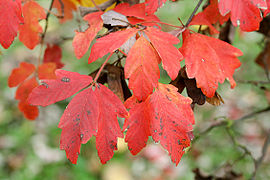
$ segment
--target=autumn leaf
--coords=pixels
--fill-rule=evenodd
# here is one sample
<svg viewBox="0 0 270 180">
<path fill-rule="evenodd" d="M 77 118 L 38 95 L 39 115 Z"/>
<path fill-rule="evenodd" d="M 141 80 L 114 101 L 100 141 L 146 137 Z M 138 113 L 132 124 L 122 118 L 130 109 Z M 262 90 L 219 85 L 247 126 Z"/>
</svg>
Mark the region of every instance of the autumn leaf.
<svg viewBox="0 0 270 180">
<path fill-rule="evenodd" d="M 104 13 L 102 12 L 95 12 L 97 13 L 92 13 L 85 16 L 83 20 L 88 21 L 89 27 L 85 32 L 77 32 L 76 30 L 76 34 L 73 40 L 73 43 L 72 43 L 75 53 L 76 57 L 79 59 L 86 53 L 89 48 L 92 41 L 96 36 L 98 32 L 102 29 L 103 23 L 103 22 L 100 16 Z"/>
<path fill-rule="evenodd" d="M 38 86 L 38 83 L 35 77 L 31 77 L 33 78 L 28 79 L 21 83 L 17 90 L 16 89 L 16 94 L 15 99 L 23 101 L 26 101 L 29 95 L 34 88 Z"/>
<path fill-rule="evenodd" d="M 160 21 L 158 17 L 156 15 L 152 14 L 147 14 L 146 10 L 145 3 L 141 3 L 131 6 L 127 3 L 122 3 L 118 5 L 113 9 L 113 10 L 126 16 L 129 22 L 130 23 L 134 25 L 140 23 L 141 23 L 146 26 L 158 26 L 158 27 L 160 26 L 156 24 L 158 23 L 152 23 L 151 21 L 159 22 Z M 146 21 L 148 22 L 145 22 Z"/>
<path fill-rule="evenodd" d="M 119 98 L 114 94 L 106 87 L 102 85 L 97 84 L 95 88 L 91 87 L 82 91 L 75 96 L 71 101 L 65 111 L 60 121 L 59 126 L 62 130 L 61 138 L 60 143 L 60 148 L 66 151 L 67 157 L 73 164 L 76 164 L 81 145 L 83 143 L 85 144 L 92 136 L 96 136 L 96 145 L 100 159 L 103 164 L 112 158 L 113 154 L 113 151 L 117 149 L 117 137 L 123 137 L 120 127 L 118 123 L 117 116 L 122 117 L 127 117 L 127 112 L 124 106 L 121 102 Z"/>
<path fill-rule="evenodd" d="M 91 49 L 90 58 L 89 56 L 88 62 L 89 64 L 97 60 L 97 59 L 102 57 L 108 53 L 111 52 L 111 53 L 118 49 L 121 45 L 122 45 L 130 38 L 138 32 L 138 29 L 132 28 L 126 30 L 114 32 L 109 34 L 109 35 L 103 37 L 96 40 L 96 42 Z"/>
<path fill-rule="evenodd" d="M 260 8 L 265 8 L 267 7 L 265 1 L 261 0 L 220 0 L 219 3 L 219 7 L 220 13 L 224 16 L 229 13 L 230 13 L 230 18 L 234 26 L 240 26 L 241 31 L 249 31 L 247 32 L 259 30 L 260 22 L 262 18 L 258 5 L 257 7 L 259 1 L 261 3 Z"/>
<path fill-rule="evenodd" d="M 58 45 L 54 44 L 53 45 L 47 44 L 47 46 L 44 54 L 43 63 L 47 63 L 52 62 L 56 63 L 56 67 L 60 69 L 61 68 L 65 65 L 61 62 L 62 54 L 62 50 Z"/>
<path fill-rule="evenodd" d="M 130 115 L 128 117 L 125 121 L 123 128 L 124 129 L 128 129 L 126 133 L 125 140 L 128 143 L 129 151 L 134 155 L 138 154 L 146 145 L 148 138 L 151 134 L 150 133 L 150 124 L 149 119 L 148 106 L 147 102 L 136 103 L 135 104 L 133 100 L 135 96 L 130 97 L 127 101 L 133 101 L 134 105 L 132 107 L 129 112 Z"/>
<path fill-rule="evenodd" d="M 63 16 L 63 18 L 59 18 L 59 21 L 62 23 L 66 22 L 68 20 L 72 19 L 73 17 L 72 11 L 75 11 L 77 8 L 76 4 L 78 3 L 71 0 L 64 0 L 58 1 L 60 0 L 56 0 L 54 1 L 53 2 L 53 7 L 56 8 L 60 16 Z M 62 4 L 60 3 L 61 1 L 62 3 Z"/>
<path fill-rule="evenodd" d="M 55 72 L 57 79 L 46 80 L 42 80 L 41 85 L 34 89 L 28 98 L 28 102 L 33 105 L 35 105 L 46 106 L 65 99 L 71 96 L 80 90 L 88 85 L 92 82 L 92 78 L 90 76 L 84 75 L 80 75 L 79 73 L 66 71 L 64 70 L 59 69 L 55 71 Z"/>
<path fill-rule="evenodd" d="M 168 0 L 147 0 L 145 1 L 146 7 L 146 11 L 148 14 L 152 14 L 156 12 L 158 8 L 159 8 Z"/>
<path fill-rule="evenodd" d="M 19 110 L 23 113 L 26 118 L 30 120 L 34 120 L 38 117 L 39 113 L 38 107 L 30 105 L 25 101 L 20 101 L 18 105 Z"/>
<path fill-rule="evenodd" d="M 48 62 L 50 63 L 45 63 L 39 66 L 38 69 L 38 77 L 40 80 L 43 79 L 56 79 L 55 71 L 56 69 L 56 63 L 52 62 Z"/>
<path fill-rule="evenodd" d="M 137 100 L 145 100 L 148 96 L 148 95 L 152 93 L 154 88 L 158 86 L 157 85 L 160 75 L 158 64 L 160 61 L 160 59 L 154 48 L 152 46 L 149 41 L 147 41 L 145 37 L 141 36 L 135 43 L 129 52 L 129 53 L 126 60 L 125 69 L 125 77 L 130 79 L 129 80 L 129 88 L 133 91 L 134 95 L 139 99 Z"/>
<path fill-rule="evenodd" d="M 182 54 L 180 53 L 176 47 L 174 47 L 174 44 L 178 44 L 180 42 L 179 39 L 172 35 L 168 33 L 161 31 L 158 29 L 152 27 L 148 27 L 144 32 L 150 40 L 150 41 L 155 49 L 159 55 L 162 61 L 163 68 L 167 71 L 168 74 L 171 78 L 173 80 L 176 78 L 181 67 L 180 66 L 180 62 L 183 58 Z"/>
<path fill-rule="evenodd" d="M 149 96 L 146 100 L 140 103 L 136 102 L 133 96 L 127 100 L 126 106 L 130 108 L 129 115 L 125 122 L 123 129 L 127 129 L 125 140 L 128 144 L 130 152 L 135 155 L 144 147 L 145 147 L 150 134 L 155 142 L 160 142 L 163 147 L 168 151 L 171 156 L 172 161 L 177 164 L 178 164 L 181 158 L 184 153 L 185 148 L 190 145 L 190 140 L 188 135 L 192 130 L 192 124 L 194 124 L 194 117 L 193 112 L 190 106 L 192 100 L 183 96 L 177 92 L 179 90 L 171 85 L 167 85 L 159 83 L 157 88 L 153 94 Z"/>
<path fill-rule="evenodd" d="M 242 55 L 242 52 L 238 49 L 223 41 L 210 37 L 196 33 L 190 34 L 189 32 L 185 32 L 183 35 L 184 42 L 182 47 L 180 50 L 183 54 L 185 58 L 186 70 L 189 78 L 195 78 L 197 83 L 197 87 L 201 89 L 204 94 L 208 97 L 213 97 L 218 86 L 218 83 L 223 83 L 227 77 L 230 82 L 233 89 L 236 84 L 233 78 L 234 71 L 238 68 L 241 64 L 237 57 Z"/>
<path fill-rule="evenodd" d="M 40 33 L 42 33 L 42 28 L 39 24 L 39 20 L 44 19 L 46 18 L 46 14 L 44 10 L 39 4 L 34 1 L 30 0 L 32 1 L 27 1 L 22 8 L 22 12 L 24 17 L 24 24 L 22 25 L 20 25 L 19 30 L 20 33 L 19 38 L 21 42 L 23 42 L 24 45 L 30 49 L 33 49 L 39 43 L 40 39 Z"/>
<path fill-rule="evenodd" d="M 17 36 L 17 32 L 20 24 L 23 23 L 23 19 L 21 9 L 21 0 L 12 0 L 14 1 L 8 0 L 1 0 L 0 3 L 0 43 L 6 50 L 11 45 L 15 37 Z"/>
<path fill-rule="evenodd" d="M 32 64 L 24 62 L 20 63 L 20 64 L 19 68 L 17 68 L 13 69 L 11 74 L 8 79 L 8 86 L 11 87 L 15 87 L 19 85 L 21 83 L 35 71 L 35 66 Z"/>
</svg>

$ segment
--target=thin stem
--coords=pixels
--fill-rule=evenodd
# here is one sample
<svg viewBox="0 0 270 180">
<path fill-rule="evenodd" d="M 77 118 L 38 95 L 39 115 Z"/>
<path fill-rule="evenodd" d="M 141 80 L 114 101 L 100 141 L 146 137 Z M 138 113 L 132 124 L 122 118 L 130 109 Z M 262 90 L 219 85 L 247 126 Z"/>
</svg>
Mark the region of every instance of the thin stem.
<svg viewBox="0 0 270 180">
<path fill-rule="evenodd" d="M 119 48 L 118 51 L 119 49 L 119 53 L 120 52 L 125 56 L 127 57 L 127 54 L 124 52 Z"/>
<path fill-rule="evenodd" d="M 193 18 L 199 8 L 203 1 L 204 0 L 199 0 L 199 1 L 191 15 L 188 20 L 185 26 L 186 27 L 189 25 Z"/>
<path fill-rule="evenodd" d="M 136 25 L 140 24 L 149 23 L 155 23 L 162 24 L 177 28 L 183 28 L 183 26 L 178 26 L 163 22 L 159 21 L 143 21 L 145 22 L 137 23 Z"/>
<path fill-rule="evenodd" d="M 94 83 L 98 81 L 97 80 L 99 77 L 102 71 L 110 58 L 113 54 L 112 52 L 107 58 L 97 73 L 93 81 Z"/>
<path fill-rule="evenodd" d="M 40 65 L 42 52 L 44 44 L 44 41 L 48 27 L 48 25 L 49 17 L 51 13 L 50 13 L 52 9 L 54 1 L 55 0 L 52 0 L 50 4 L 49 9 L 46 15 L 45 21 L 45 25 L 43 33 L 42 32 L 40 43 L 41 44 L 38 60 L 37 67 Z"/>
<path fill-rule="evenodd" d="M 95 0 L 91 0 L 91 1 L 94 5 L 99 11 L 102 11 L 99 6 L 95 3 Z"/>
</svg>

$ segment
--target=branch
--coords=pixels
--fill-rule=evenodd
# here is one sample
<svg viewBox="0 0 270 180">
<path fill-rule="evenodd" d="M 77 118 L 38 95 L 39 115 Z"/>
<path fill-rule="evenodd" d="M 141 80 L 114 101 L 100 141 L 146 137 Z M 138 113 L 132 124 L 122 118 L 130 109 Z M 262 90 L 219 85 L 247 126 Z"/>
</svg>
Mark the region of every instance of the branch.
<svg viewBox="0 0 270 180">
<path fill-rule="evenodd" d="M 251 179 L 254 180 L 255 180 L 255 179 L 257 172 L 263 161 L 267 151 L 267 149 L 270 143 L 270 130 L 268 130 L 264 144 L 262 148 L 262 154 L 259 159 L 255 162 L 255 169 L 254 171 Z"/>
<path fill-rule="evenodd" d="M 199 1 L 192 13 L 189 18 L 186 24 L 185 23 L 185 27 L 187 27 L 189 25 L 193 18 L 200 6 L 202 4 L 203 0 L 199 0 Z"/>
<path fill-rule="evenodd" d="M 248 119 L 256 115 L 266 112 L 270 111 L 270 106 L 267 107 L 261 110 L 253 112 L 249 114 L 245 115 L 238 119 L 234 120 L 229 120 L 225 118 L 226 119 L 218 122 L 215 122 L 211 125 L 205 130 L 200 133 L 194 138 L 193 143 L 197 140 L 202 136 L 208 133 L 213 129 L 217 127 L 219 127 L 223 126 L 228 125 L 229 122 L 233 123 L 232 125 L 244 120 Z"/>
<path fill-rule="evenodd" d="M 116 0 L 109 0 L 105 2 L 106 3 L 101 4 L 96 7 L 86 7 L 80 6 L 79 9 L 80 13 L 82 17 L 90 13 L 96 12 L 100 10 L 104 11 L 106 9 L 116 2 Z"/>
</svg>

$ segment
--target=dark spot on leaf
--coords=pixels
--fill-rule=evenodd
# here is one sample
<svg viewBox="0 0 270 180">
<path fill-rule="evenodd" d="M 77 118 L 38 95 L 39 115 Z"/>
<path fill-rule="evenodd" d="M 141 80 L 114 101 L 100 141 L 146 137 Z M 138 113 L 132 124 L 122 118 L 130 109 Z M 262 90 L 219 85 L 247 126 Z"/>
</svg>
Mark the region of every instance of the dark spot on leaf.
<svg viewBox="0 0 270 180">
<path fill-rule="evenodd" d="M 80 139 L 82 140 L 84 136 L 84 134 L 80 134 Z"/>
<path fill-rule="evenodd" d="M 63 82 L 70 82 L 70 79 L 68 77 L 64 77 L 60 80 Z"/>
<path fill-rule="evenodd" d="M 172 91 L 168 88 L 166 88 L 168 92 Z"/>
<path fill-rule="evenodd" d="M 44 86 L 47 88 L 49 88 L 49 85 L 47 83 L 43 82 L 40 84 Z"/>
<path fill-rule="evenodd" d="M 87 110 L 87 115 L 90 115 L 91 113 L 91 111 L 89 110 Z"/>
<path fill-rule="evenodd" d="M 162 136 L 162 132 L 161 133 L 160 131 L 159 136 Z"/>
<path fill-rule="evenodd" d="M 155 134 L 157 131 L 158 130 L 154 130 Z"/>
</svg>

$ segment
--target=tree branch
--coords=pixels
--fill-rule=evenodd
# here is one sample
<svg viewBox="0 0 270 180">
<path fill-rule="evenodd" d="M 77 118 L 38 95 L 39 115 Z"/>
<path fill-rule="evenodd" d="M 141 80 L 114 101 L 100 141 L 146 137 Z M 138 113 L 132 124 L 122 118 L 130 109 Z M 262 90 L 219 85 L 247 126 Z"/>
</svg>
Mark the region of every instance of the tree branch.
<svg viewBox="0 0 270 180">
<path fill-rule="evenodd" d="M 199 0 L 199 1 L 192 13 L 189 18 L 186 24 L 185 23 L 185 27 L 187 27 L 189 25 L 193 18 L 200 6 L 202 4 L 203 0 Z"/>
<path fill-rule="evenodd" d="M 263 161 L 267 151 L 267 149 L 270 143 L 270 130 L 268 130 L 264 144 L 262 148 L 262 154 L 259 159 L 255 162 L 255 169 L 254 171 L 251 179 L 254 180 L 255 180 L 255 179 L 257 172 Z"/>
<path fill-rule="evenodd" d="M 105 2 L 106 3 L 101 4 L 96 7 L 84 7 L 80 6 L 79 9 L 80 13 L 82 17 L 90 13 L 96 12 L 100 10 L 99 9 L 103 11 L 109 7 L 117 1 L 115 0 L 109 0 Z"/>
</svg>

